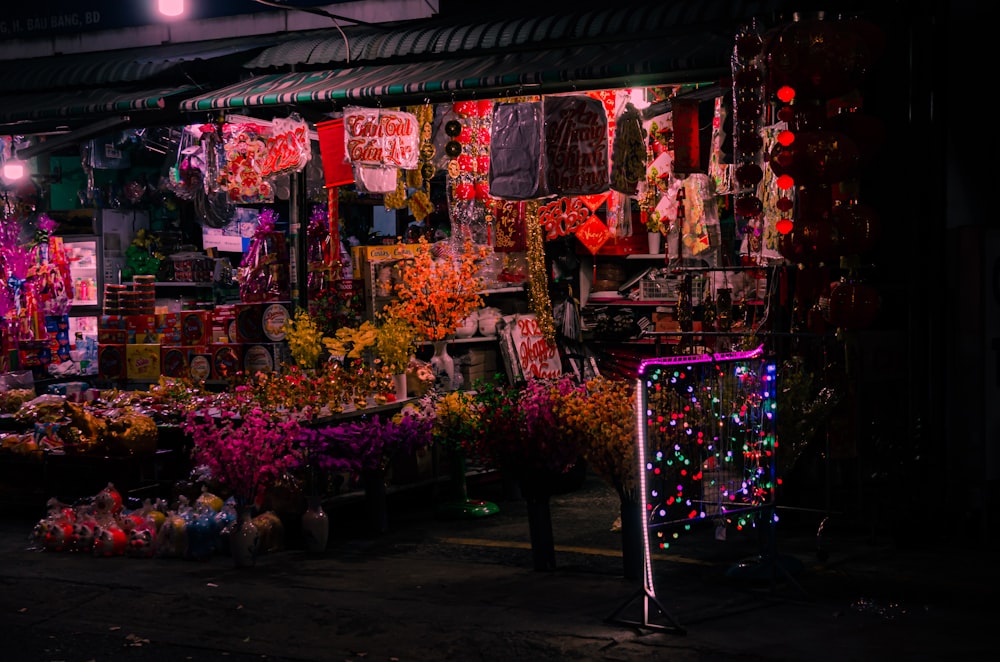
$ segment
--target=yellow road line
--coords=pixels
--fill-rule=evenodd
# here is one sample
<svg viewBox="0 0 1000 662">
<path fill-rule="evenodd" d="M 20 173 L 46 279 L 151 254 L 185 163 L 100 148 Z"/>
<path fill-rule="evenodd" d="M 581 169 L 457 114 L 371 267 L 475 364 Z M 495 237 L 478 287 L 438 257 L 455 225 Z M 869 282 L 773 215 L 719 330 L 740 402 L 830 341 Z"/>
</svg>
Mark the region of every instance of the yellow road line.
<svg viewBox="0 0 1000 662">
<path fill-rule="evenodd" d="M 531 547 L 530 543 L 511 541 L 500 541 L 485 539 L 449 537 L 436 538 L 439 543 L 458 545 L 529 550 Z M 556 545 L 554 551 L 564 553 L 573 553 L 597 556 L 612 557 L 621 557 L 622 551 L 618 550 L 573 546 L 564 546 Z M 667 561 L 697 565 L 715 565 L 711 562 L 672 554 L 654 553 L 653 558 Z"/>
</svg>

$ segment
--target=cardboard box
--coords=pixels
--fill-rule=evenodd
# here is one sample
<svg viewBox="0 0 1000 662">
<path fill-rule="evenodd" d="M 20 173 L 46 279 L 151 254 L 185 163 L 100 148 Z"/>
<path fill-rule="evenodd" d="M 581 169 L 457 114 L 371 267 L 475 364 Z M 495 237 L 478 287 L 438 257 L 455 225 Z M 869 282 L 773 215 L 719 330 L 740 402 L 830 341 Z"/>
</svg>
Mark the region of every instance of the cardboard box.
<svg viewBox="0 0 1000 662">
<path fill-rule="evenodd" d="M 98 375 L 103 378 L 110 379 L 124 379 L 126 376 L 126 344 L 99 344 L 98 349 Z"/>
<path fill-rule="evenodd" d="M 190 346 L 197 345 L 204 345 L 210 343 L 210 326 L 209 311 L 199 310 L 197 311 L 184 311 L 180 313 L 181 340 L 181 344 Z"/>
<path fill-rule="evenodd" d="M 264 341 L 264 334 L 262 324 L 263 304 L 251 303 L 253 304 L 241 304 L 237 306 L 236 313 L 235 338 L 229 337 L 230 342 L 245 343 L 259 343 Z"/>
<path fill-rule="evenodd" d="M 358 281 L 363 279 L 369 263 L 409 258 L 415 256 L 418 244 L 392 244 L 388 245 L 356 246 L 352 248 L 352 277 Z"/>
<path fill-rule="evenodd" d="M 100 328 L 99 326 L 97 335 L 99 344 L 118 344 L 125 345 L 128 341 L 128 332 L 124 329 Z"/>
<path fill-rule="evenodd" d="M 157 343 L 144 343 L 140 344 L 129 344 L 125 345 L 126 375 L 127 379 L 144 380 L 158 380 L 161 375 L 160 361 L 161 357 L 161 345 Z"/>
</svg>

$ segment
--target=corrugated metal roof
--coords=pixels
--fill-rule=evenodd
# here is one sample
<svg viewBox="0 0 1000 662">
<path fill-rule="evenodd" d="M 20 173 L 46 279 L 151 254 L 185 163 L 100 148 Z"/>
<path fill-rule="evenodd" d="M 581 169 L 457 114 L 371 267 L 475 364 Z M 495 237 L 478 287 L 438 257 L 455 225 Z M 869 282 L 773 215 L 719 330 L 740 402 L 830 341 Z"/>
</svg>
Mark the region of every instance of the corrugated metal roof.
<svg viewBox="0 0 1000 662">
<path fill-rule="evenodd" d="M 242 53 L 248 54 L 291 38 L 289 34 L 282 35 L 245 37 L 165 45 L 157 47 L 149 47 L 6 61 L 0 72 L 0 93 L 127 84 L 145 81 L 161 76 L 184 63 L 213 60 Z M 238 72 L 240 63 L 236 63 L 232 72 Z"/>
<path fill-rule="evenodd" d="M 486 98 L 592 89 L 611 85 L 619 87 L 713 81 L 728 71 L 732 36 L 692 33 L 650 41 L 570 47 L 409 63 L 354 67 L 310 72 L 262 75 L 245 82 L 184 100 L 180 107 L 184 112 L 319 103 L 342 105 L 348 103 L 398 105 L 417 99 L 436 101 L 448 100 L 458 93 Z"/>
<path fill-rule="evenodd" d="M 753 17 L 773 14 L 788 3 L 780 0 L 662 0 L 647 3 L 624 2 L 600 9 L 490 21 L 470 24 L 430 20 L 388 31 L 353 25 L 339 30 L 325 30 L 268 48 L 246 63 L 247 68 L 258 70 L 289 67 L 312 68 L 334 64 L 356 64 L 444 55 L 455 56 L 512 49 L 564 46 L 587 41 L 607 41 L 620 43 L 655 37 L 675 36 L 687 32 L 717 31 L 732 36 L 738 26 Z"/>
</svg>

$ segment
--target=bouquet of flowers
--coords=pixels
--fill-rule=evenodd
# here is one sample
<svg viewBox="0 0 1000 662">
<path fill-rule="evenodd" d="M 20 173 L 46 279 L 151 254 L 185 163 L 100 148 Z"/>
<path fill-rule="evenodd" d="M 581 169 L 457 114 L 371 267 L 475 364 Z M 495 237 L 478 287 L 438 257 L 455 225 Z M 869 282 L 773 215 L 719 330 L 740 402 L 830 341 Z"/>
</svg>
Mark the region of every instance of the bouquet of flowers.
<svg viewBox="0 0 1000 662">
<path fill-rule="evenodd" d="M 464 391 L 450 391 L 442 394 L 432 390 L 431 397 L 434 414 L 432 434 L 433 441 L 450 451 L 460 451 L 468 455 L 473 455 L 477 449 L 478 432 L 480 428 L 482 415 L 482 406 L 473 393 Z"/>
<path fill-rule="evenodd" d="M 314 320 L 308 312 L 300 309 L 295 314 L 285 325 L 285 335 L 290 351 L 295 362 L 298 367 L 307 370 L 315 369 L 325 348 L 324 341 L 326 339 Z"/>
<path fill-rule="evenodd" d="M 374 349 L 375 354 L 381 359 L 387 369 L 393 374 L 401 374 L 405 372 L 410 362 L 410 357 L 416 353 L 416 334 L 411 324 L 397 317 L 387 316 L 383 320 L 381 325 L 377 327 L 375 336 Z"/>
<path fill-rule="evenodd" d="M 571 391 L 568 395 L 559 399 L 556 406 L 557 414 L 565 431 L 580 442 L 582 453 L 591 467 L 615 489 L 623 501 L 633 501 L 637 499 L 638 474 L 636 442 L 637 438 L 635 407 L 635 389 L 632 381 L 614 380 L 601 375 L 586 382 L 584 389 Z"/>
<path fill-rule="evenodd" d="M 487 247 L 477 247 L 467 238 L 458 255 L 452 255 L 450 251 L 439 249 L 420 238 L 413 259 L 407 260 L 401 270 L 402 278 L 393 286 L 397 298 L 386 306 L 384 315 L 410 323 L 418 337 L 433 341 L 444 340 L 454 333 L 461 322 L 482 305 L 482 283 L 478 275 L 478 262 L 489 252 Z"/>
<path fill-rule="evenodd" d="M 565 473 L 577 463 L 581 456 L 582 449 L 573 429 L 566 426 L 561 419 L 558 405 L 561 400 L 581 387 L 570 374 L 554 378 L 540 378 L 530 380 L 519 387 L 504 386 L 495 381 L 491 383 L 479 383 L 476 397 L 481 401 L 480 445 L 487 460 L 503 470 L 514 471 L 523 477 L 548 473 Z"/>
<path fill-rule="evenodd" d="M 222 488 L 227 489 L 241 504 L 249 506 L 259 502 L 266 490 L 284 477 L 291 470 L 301 465 L 300 451 L 296 442 L 300 435 L 300 425 L 296 420 L 277 412 L 266 411 L 258 406 L 248 406 L 242 413 L 229 408 L 218 409 L 216 415 L 210 415 L 209 411 L 201 409 L 188 412 L 182 429 L 193 439 L 192 459 L 195 466 L 204 468 L 210 478 Z"/>
</svg>

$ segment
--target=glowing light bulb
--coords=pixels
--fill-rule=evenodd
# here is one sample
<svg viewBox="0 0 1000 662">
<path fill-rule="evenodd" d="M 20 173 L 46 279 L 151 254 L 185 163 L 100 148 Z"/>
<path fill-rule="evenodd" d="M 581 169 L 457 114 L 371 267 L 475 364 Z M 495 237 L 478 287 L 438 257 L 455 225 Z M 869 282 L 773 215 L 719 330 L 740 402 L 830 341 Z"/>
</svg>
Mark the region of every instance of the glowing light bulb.
<svg viewBox="0 0 1000 662">
<path fill-rule="evenodd" d="M 158 11 L 165 16 L 174 17 L 182 15 L 185 9 L 184 4 L 184 0 L 158 0 Z"/>
</svg>

